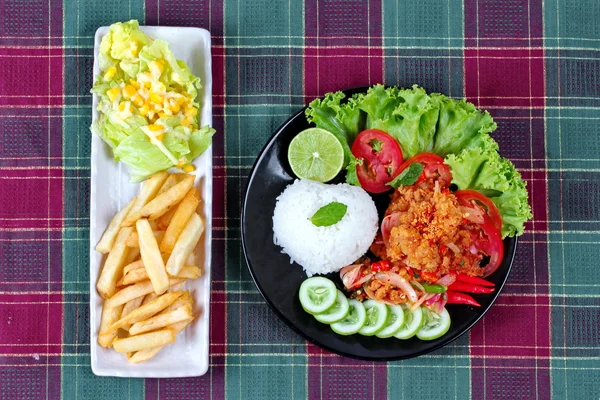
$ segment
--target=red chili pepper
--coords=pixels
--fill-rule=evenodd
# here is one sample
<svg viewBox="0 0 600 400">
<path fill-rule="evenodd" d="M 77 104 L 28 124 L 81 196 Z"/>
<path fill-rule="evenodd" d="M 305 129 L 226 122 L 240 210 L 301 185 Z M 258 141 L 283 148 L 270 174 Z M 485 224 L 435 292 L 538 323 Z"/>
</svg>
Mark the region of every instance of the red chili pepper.
<svg viewBox="0 0 600 400">
<path fill-rule="evenodd" d="M 421 278 L 426 281 L 430 283 L 436 283 L 439 278 L 438 274 L 431 272 L 425 271 L 420 273 Z"/>
<path fill-rule="evenodd" d="M 389 261 L 385 260 L 381 260 L 381 261 L 376 262 L 371 265 L 371 269 L 373 272 L 388 271 L 391 269 L 391 265 Z"/>
<path fill-rule="evenodd" d="M 456 282 L 458 282 L 476 285 L 490 287 L 495 287 L 494 283 L 488 281 L 484 279 L 477 277 L 473 277 L 465 274 L 459 273 L 456 278 Z"/>
<path fill-rule="evenodd" d="M 473 284 L 462 283 L 457 281 L 448 287 L 453 291 L 467 293 L 484 294 L 488 294 L 494 292 L 494 288 L 478 286 Z"/>
<path fill-rule="evenodd" d="M 440 244 L 439 247 L 439 253 L 442 257 L 443 256 L 448 252 L 448 247 L 446 245 L 442 244 Z"/>
<path fill-rule="evenodd" d="M 451 191 L 447 188 L 444 189 L 440 192 L 443 194 L 449 194 L 450 192 Z"/>
<path fill-rule="evenodd" d="M 479 307 L 481 306 L 474 298 L 469 295 L 463 293 L 459 293 L 451 291 L 446 291 L 447 299 L 447 304 L 464 304 Z"/>
</svg>

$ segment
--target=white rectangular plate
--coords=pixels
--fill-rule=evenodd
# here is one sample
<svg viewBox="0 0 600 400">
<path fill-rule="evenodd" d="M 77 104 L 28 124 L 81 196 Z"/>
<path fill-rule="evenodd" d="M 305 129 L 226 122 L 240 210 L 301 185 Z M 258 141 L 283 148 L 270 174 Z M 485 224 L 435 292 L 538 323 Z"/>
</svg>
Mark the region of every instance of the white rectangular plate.
<svg viewBox="0 0 600 400">
<path fill-rule="evenodd" d="M 203 276 L 196 280 L 186 282 L 186 289 L 190 290 L 195 300 L 195 320 L 177 336 L 176 342 L 165 347 L 155 357 L 144 363 L 130 364 L 124 355 L 98 345 L 97 336 L 103 301 L 96 291 L 95 284 L 104 259 L 102 254 L 93 249 L 115 213 L 127 204 L 139 191 L 141 184 L 130 184 L 126 166 L 113 160 L 111 148 L 94 134 L 91 145 L 90 242 L 90 294 L 91 368 L 96 375 L 126 377 L 182 377 L 203 375 L 208 371 L 211 256 L 212 203 L 212 147 L 194 161 L 196 179 L 195 183 L 202 196 L 201 215 L 205 220 L 206 228 L 196 251 L 199 266 L 204 270 Z M 197 28 L 157 27 L 141 27 L 151 38 L 167 40 L 177 59 L 185 61 L 195 75 L 200 77 L 203 87 L 199 92 L 201 107 L 201 126 L 212 125 L 212 86 L 210 40 L 209 31 Z M 96 31 L 94 57 L 94 76 L 99 75 L 98 56 L 99 47 L 102 37 L 108 33 L 109 27 L 101 27 Z M 92 121 L 99 117 L 96 110 L 98 99 L 94 94 Z"/>
</svg>

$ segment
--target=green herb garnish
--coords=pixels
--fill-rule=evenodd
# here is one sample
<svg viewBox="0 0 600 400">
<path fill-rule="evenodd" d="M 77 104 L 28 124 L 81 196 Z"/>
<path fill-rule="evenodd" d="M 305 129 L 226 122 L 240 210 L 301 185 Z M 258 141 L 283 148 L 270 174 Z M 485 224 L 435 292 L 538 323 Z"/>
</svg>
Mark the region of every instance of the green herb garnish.
<svg viewBox="0 0 600 400">
<path fill-rule="evenodd" d="M 309 220 L 316 226 L 329 226 L 333 225 L 337 223 L 343 218 L 347 211 L 347 207 L 345 204 L 338 202 L 332 202 L 318 209 L 313 216 Z"/>
<path fill-rule="evenodd" d="M 411 164 L 395 178 L 386 185 L 396 188 L 400 186 L 406 186 L 414 184 L 422 173 L 424 168 L 423 165 L 417 162 Z"/>
</svg>

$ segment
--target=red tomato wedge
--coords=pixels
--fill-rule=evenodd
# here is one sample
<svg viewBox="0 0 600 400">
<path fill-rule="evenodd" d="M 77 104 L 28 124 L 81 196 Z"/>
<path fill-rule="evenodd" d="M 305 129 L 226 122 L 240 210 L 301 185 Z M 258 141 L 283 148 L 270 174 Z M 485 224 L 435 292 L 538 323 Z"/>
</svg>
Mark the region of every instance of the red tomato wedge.
<svg viewBox="0 0 600 400">
<path fill-rule="evenodd" d="M 449 167 L 445 164 L 443 158 L 433 153 L 420 153 L 407 160 L 401 167 L 399 173 L 400 173 L 410 165 L 415 162 L 423 165 L 424 167 L 423 172 L 416 182 L 419 182 L 430 178 L 439 180 L 443 187 L 446 187 L 450 185 L 452 178 Z"/>
<path fill-rule="evenodd" d="M 484 220 L 490 223 L 499 234 L 501 233 L 502 225 L 502 218 L 499 211 L 491 199 L 480 193 L 474 190 L 459 190 L 454 193 L 460 205 L 467 207 L 479 209 L 483 210 L 484 214 Z"/>
<path fill-rule="evenodd" d="M 490 257 L 488 264 L 484 268 L 483 278 L 487 277 L 497 270 L 503 260 L 504 252 L 503 242 L 498 231 L 489 222 L 479 225 L 483 232 L 484 236 L 475 242 L 476 249 Z"/>
<path fill-rule="evenodd" d="M 392 187 L 385 185 L 399 174 L 403 159 L 401 148 L 394 138 L 382 131 L 371 129 L 362 132 L 358 135 L 353 144 L 351 150 L 353 155 L 363 163 L 356 166 L 358 180 L 361 186 L 367 191 L 373 193 L 380 193 L 388 191 Z"/>
</svg>

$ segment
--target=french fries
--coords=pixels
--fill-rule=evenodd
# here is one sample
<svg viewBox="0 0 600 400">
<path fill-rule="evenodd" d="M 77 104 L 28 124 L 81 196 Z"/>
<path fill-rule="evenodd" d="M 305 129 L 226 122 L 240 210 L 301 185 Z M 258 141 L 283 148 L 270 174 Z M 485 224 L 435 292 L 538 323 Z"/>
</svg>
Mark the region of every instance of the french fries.
<svg viewBox="0 0 600 400">
<path fill-rule="evenodd" d="M 108 253 L 112 248 L 118 233 L 119 233 L 120 227 L 121 224 L 136 202 L 137 198 L 134 198 L 120 211 L 115 215 L 109 224 L 103 235 L 101 239 L 96 246 L 95 250 L 104 254 Z"/>
<path fill-rule="evenodd" d="M 111 297 L 115 292 L 117 281 L 122 274 L 122 270 L 125 264 L 127 253 L 127 248 L 125 244 L 127 238 L 131 234 L 132 228 L 128 227 L 126 228 L 121 228 L 115 240 L 114 246 L 109 253 L 102 270 L 96 286 L 98 292 L 104 299 Z"/>
<path fill-rule="evenodd" d="M 133 206 L 129 211 L 126 218 L 122 221 L 121 226 L 132 226 L 136 219 L 132 219 L 134 214 L 135 214 L 152 199 L 154 198 L 168 177 L 168 173 L 163 171 L 155 174 L 146 180 Z M 125 223 L 130 220 L 132 222 Z"/>
<path fill-rule="evenodd" d="M 149 278 L 152 283 L 155 293 L 160 294 L 164 293 L 169 288 L 169 280 L 161 254 L 158 245 L 148 221 L 145 219 L 141 219 L 136 222 L 136 226 L 139 236 L 140 251 L 145 268 Z"/>
<path fill-rule="evenodd" d="M 113 343 L 113 348 L 120 353 L 128 353 L 173 343 L 175 340 L 176 335 L 174 330 L 170 329 L 164 329 L 162 330 L 148 333 L 136 336 L 133 336 L 126 338 L 115 339 Z"/>
<path fill-rule="evenodd" d="M 167 262 L 166 268 L 168 273 L 172 276 L 177 276 L 183 267 L 186 259 L 195 248 L 204 230 L 204 223 L 201 218 L 197 213 L 193 213 L 187 223 L 180 235 Z"/>
<path fill-rule="evenodd" d="M 182 292 L 170 292 L 156 298 L 155 300 L 134 310 L 114 323 L 105 331 L 102 333 L 110 333 L 124 327 L 125 326 L 133 324 L 137 322 L 143 321 L 151 317 L 164 309 L 174 302 L 179 297 L 184 293 Z"/>
<path fill-rule="evenodd" d="M 139 236 L 137 232 L 138 231 L 134 231 L 129 237 L 126 242 L 126 246 L 133 248 L 139 248 Z M 153 233 L 157 242 L 157 243 L 161 243 L 164 236 L 165 232 L 164 230 L 153 230 Z"/>
<path fill-rule="evenodd" d="M 135 269 L 124 275 L 123 280 L 123 285 L 128 285 L 143 281 L 149 279 L 147 271 L 145 268 L 139 268 Z M 202 275 L 202 271 L 198 267 L 194 266 L 184 266 L 177 277 L 181 279 L 196 279 Z"/>
<path fill-rule="evenodd" d="M 169 209 L 182 200 L 187 193 L 193 186 L 194 178 L 193 176 L 189 176 L 175 185 L 170 189 L 159 195 L 149 202 L 139 210 L 128 215 L 120 226 L 124 227 L 133 225 L 138 219 L 145 218 L 152 220 L 154 220 L 166 213 Z"/>
<path fill-rule="evenodd" d="M 160 314 L 143 321 L 135 323 L 129 328 L 129 334 L 132 335 L 148 332 L 167 327 L 172 324 L 186 320 L 192 320 L 192 311 L 190 305 L 183 305 L 175 310 Z"/>
<path fill-rule="evenodd" d="M 139 194 L 114 216 L 96 247 L 97 251 L 107 255 L 96 284 L 97 291 L 104 299 L 101 319 L 98 331 L 98 344 L 103 347 L 113 347 L 118 353 L 124 353 L 131 364 L 150 360 L 165 346 L 175 341 L 176 335 L 186 328 L 194 319 L 194 304 L 192 296 L 184 287 L 187 280 L 196 279 L 202 276 L 202 269 L 196 266 L 195 250 L 204 230 L 204 222 L 196 211 L 201 200 L 198 190 L 193 187 L 194 176 L 186 174 L 171 174 L 160 172 L 149 178 L 142 187 Z"/>
<path fill-rule="evenodd" d="M 186 195 L 177 208 L 168 226 L 160 245 L 160 250 L 167 253 L 172 252 L 176 242 L 186 225 L 191 216 L 196 210 L 200 202 L 200 193 L 193 187 Z"/>
</svg>

